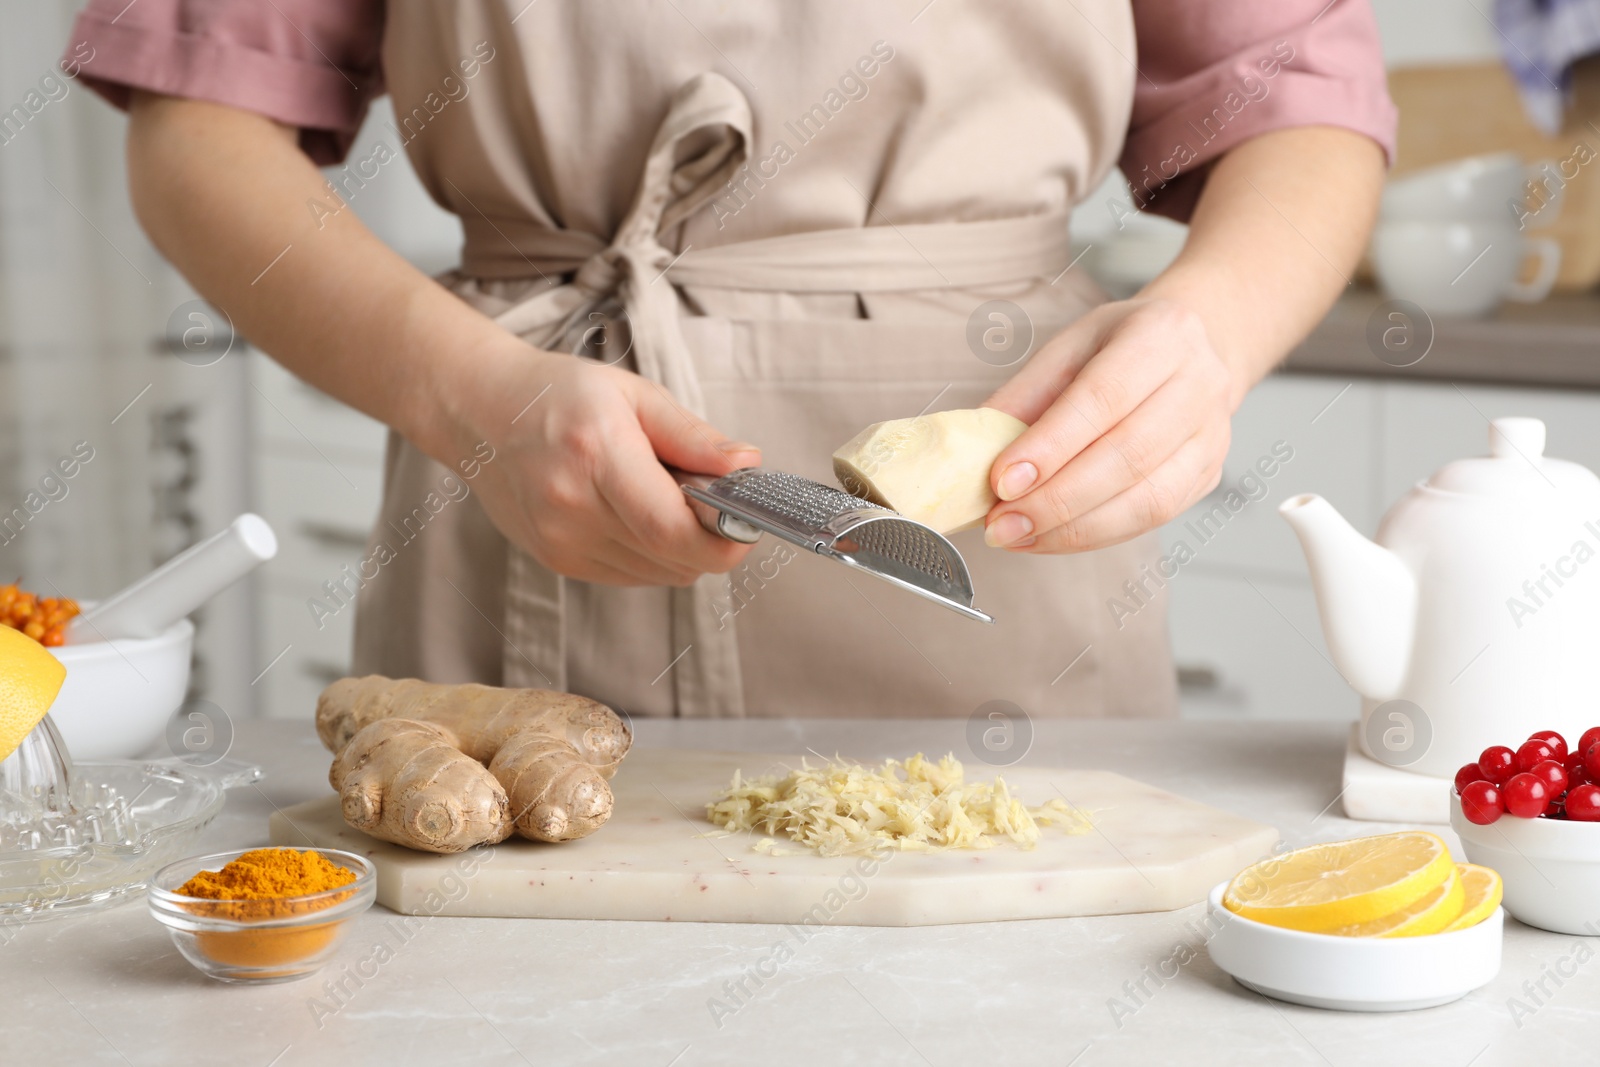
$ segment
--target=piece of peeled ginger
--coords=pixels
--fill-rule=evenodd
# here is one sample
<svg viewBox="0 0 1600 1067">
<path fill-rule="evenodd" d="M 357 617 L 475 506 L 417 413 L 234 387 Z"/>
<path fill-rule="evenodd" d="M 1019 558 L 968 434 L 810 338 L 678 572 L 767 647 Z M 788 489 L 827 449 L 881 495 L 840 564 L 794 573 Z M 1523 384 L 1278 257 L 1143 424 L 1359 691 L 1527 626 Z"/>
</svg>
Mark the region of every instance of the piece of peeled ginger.
<svg viewBox="0 0 1600 1067">
<path fill-rule="evenodd" d="M 999 454 L 1027 429 L 1025 423 L 992 407 L 944 411 L 869 425 L 832 455 L 835 476 L 849 493 L 896 511 L 943 534 L 978 526 L 997 500 L 990 486 L 990 470 Z"/>
</svg>

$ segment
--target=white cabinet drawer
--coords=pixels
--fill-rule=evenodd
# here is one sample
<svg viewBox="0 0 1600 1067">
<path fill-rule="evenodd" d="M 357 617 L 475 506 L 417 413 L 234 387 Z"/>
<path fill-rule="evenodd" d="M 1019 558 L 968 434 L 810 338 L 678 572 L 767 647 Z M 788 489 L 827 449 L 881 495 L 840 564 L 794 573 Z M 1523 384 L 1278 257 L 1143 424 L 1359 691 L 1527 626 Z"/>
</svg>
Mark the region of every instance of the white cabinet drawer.
<svg viewBox="0 0 1600 1067">
<path fill-rule="evenodd" d="M 261 353 L 253 352 L 251 356 L 252 397 L 256 427 L 263 442 L 302 451 L 318 449 L 381 464 L 387 431 L 383 425 L 313 387 Z"/>
<path fill-rule="evenodd" d="M 1200 718 L 1307 719 L 1355 720 L 1360 701 L 1329 662 L 1309 581 L 1183 572 L 1170 585 L 1170 620 L 1175 659 L 1185 686 L 1182 694 L 1185 716 Z"/>
<path fill-rule="evenodd" d="M 314 584 L 336 577 L 345 564 L 353 565 L 361 558 L 368 533 L 378 511 L 381 492 L 381 468 L 347 462 L 336 467 L 316 457 L 307 458 L 265 454 L 258 460 L 259 509 L 280 537 L 279 556 L 264 569 L 264 578 L 270 586 L 303 582 Z"/>
<path fill-rule="evenodd" d="M 266 669 L 255 686 L 261 691 L 259 705 L 268 717 L 309 718 L 314 714 L 316 697 L 327 684 L 349 673 L 355 607 L 351 602 L 341 606 L 310 588 L 302 595 L 275 590 L 262 595 L 263 621 L 258 671 Z M 333 613 L 313 612 L 306 602 L 313 597 Z"/>
<path fill-rule="evenodd" d="M 1375 385 L 1311 376 L 1274 375 L 1254 389 L 1233 420 L 1233 439 L 1218 488 L 1163 529 L 1163 539 L 1170 551 L 1181 538 L 1194 554 L 1194 566 L 1262 569 L 1283 577 L 1306 574 L 1302 552 L 1290 528 L 1275 511 L 1286 497 L 1311 491 L 1327 497 L 1358 529 L 1370 534 L 1376 526 L 1373 485 L 1377 395 Z M 1230 490 L 1236 493 L 1230 510 L 1227 498 Z"/>
</svg>

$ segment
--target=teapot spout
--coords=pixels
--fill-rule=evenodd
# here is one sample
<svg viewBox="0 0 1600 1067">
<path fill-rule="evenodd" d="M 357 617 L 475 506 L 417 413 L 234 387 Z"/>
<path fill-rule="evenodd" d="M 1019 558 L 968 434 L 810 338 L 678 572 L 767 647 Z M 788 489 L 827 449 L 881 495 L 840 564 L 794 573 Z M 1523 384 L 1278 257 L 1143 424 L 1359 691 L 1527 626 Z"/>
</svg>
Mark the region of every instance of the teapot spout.
<svg viewBox="0 0 1600 1067">
<path fill-rule="evenodd" d="M 1417 583 L 1412 571 L 1396 554 L 1361 535 L 1327 500 L 1315 494 L 1301 494 L 1285 500 L 1278 510 L 1294 530 L 1307 557 L 1325 639 L 1337 669 L 1357 692 L 1372 700 L 1392 699 L 1403 683 L 1410 657 L 1416 615 Z"/>
</svg>

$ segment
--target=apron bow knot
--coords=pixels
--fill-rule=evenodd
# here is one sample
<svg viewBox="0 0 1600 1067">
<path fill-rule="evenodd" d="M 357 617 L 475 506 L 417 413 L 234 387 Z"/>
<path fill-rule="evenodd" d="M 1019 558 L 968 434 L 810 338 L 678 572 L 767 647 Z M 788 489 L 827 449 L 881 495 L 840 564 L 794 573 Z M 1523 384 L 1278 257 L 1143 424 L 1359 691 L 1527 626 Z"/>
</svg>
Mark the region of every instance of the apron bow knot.
<svg viewBox="0 0 1600 1067">
<path fill-rule="evenodd" d="M 679 303 L 674 287 L 662 277 L 675 258 L 659 237 L 712 200 L 747 158 L 751 121 L 749 105 L 742 93 L 722 75 L 707 71 L 689 80 L 675 93 L 654 139 L 630 210 L 609 244 L 579 262 L 572 283 L 541 291 L 497 317 L 498 323 L 537 346 L 577 350 L 576 342 L 589 334 L 590 314 L 610 298 L 620 305 L 632 339 L 631 350 L 639 374 L 664 385 L 673 398 L 696 415 L 704 416 L 703 400 L 692 362 L 677 325 Z"/>
<path fill-rule="evenodd" d="M 744 95 L 722 75 L 707 71 L 689 80 L 675 93 L 653 140 L 632 206 L 609 245 L 581 260 L 571 284 L 544 289 L 498 316 L 496 322 L 536 346 L 577 351 L 592 332 L 593 316 L 600 307 L 619 304 L 630 335 L 628 349 L 636 372 L 663 387 L 670 399 L 702 418 L 706 410 L 694 364 L 678 325 L 679 296 L 664 276 L 674 257 L 661 243 L 660 236 L 712 200 L 747 157 L 752 117 Z M 686 589 L 671 589 L 672 649 L 680 658 L 672 668 L 677 707 L 714 717 L 744 716 L 742 680 L 732 626 L 714 609 L 724 578 L 708 574 Z M 560 594 L 541 610 L 560 616 Z M 527 565 L 520 552 L 515 553 L 513 575 Z"/>
</svg>

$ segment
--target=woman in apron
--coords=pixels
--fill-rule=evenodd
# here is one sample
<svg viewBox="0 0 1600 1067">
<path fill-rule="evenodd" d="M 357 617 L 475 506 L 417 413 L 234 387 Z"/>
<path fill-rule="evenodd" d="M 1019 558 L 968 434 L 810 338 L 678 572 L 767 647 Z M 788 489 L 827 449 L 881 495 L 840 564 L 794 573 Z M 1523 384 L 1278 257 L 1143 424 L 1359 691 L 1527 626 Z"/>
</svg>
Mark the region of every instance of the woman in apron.
<svg viewBox="0 0 1600 1067">
<path fill-rule="evenodd" d="M 75 27 L 82 78 L 131 114 L 129 153 L 133 201 L 154 242 L 254 343 L 315 385 L 390 425 L 384 502 L 367 556 L 380 562 L 359 595 L 356 671 L 573 690 L 634 714 L 697 716 L 965 716 L 994 699 L 1039 716 L 1170 716 L 1177 707 L 1156 528 L 1217 485 L 1232 414 L 1249 388 L 1308 331 L 1346 283 L 1369 229 L 1395 122 L 1366 0 L 1152 0 L 862 3 L 597 0 L 418 4 L 92 0 Z M 715 476 L 754 463 L 831 482 L 831 452 L 871 422 L 988 403 L 1032 424 L 991 474 L 1001 500 L 982 529 L 957 536 L 990 628 L 765 539 L 750 549 L 703 531 L 666 466 Z M 1114 219 L 1145 209 L 1192 221 L 1184 254 L 1133 300 L 1108 303 L 1069 249 L 1067 215 L 1120 161 L 1134 194 L 1104 206 Z M 402 154 L 466 232 L 460 270 L 430 281 L 374 239 L 344 204 Z M 386 89 L 397 120 L 372 156 L 343 158 L 371 99 Z M 464 502 L 418 515 L 450 476 L 472 488 Z M 973 340 L 994 326 L 1009 340 L 999 354 Z M 410 517 L 429 525 L 403 546 L 391 543 Z M 343 165 L 326 183 L 313 164 Z"/>
</svg>

